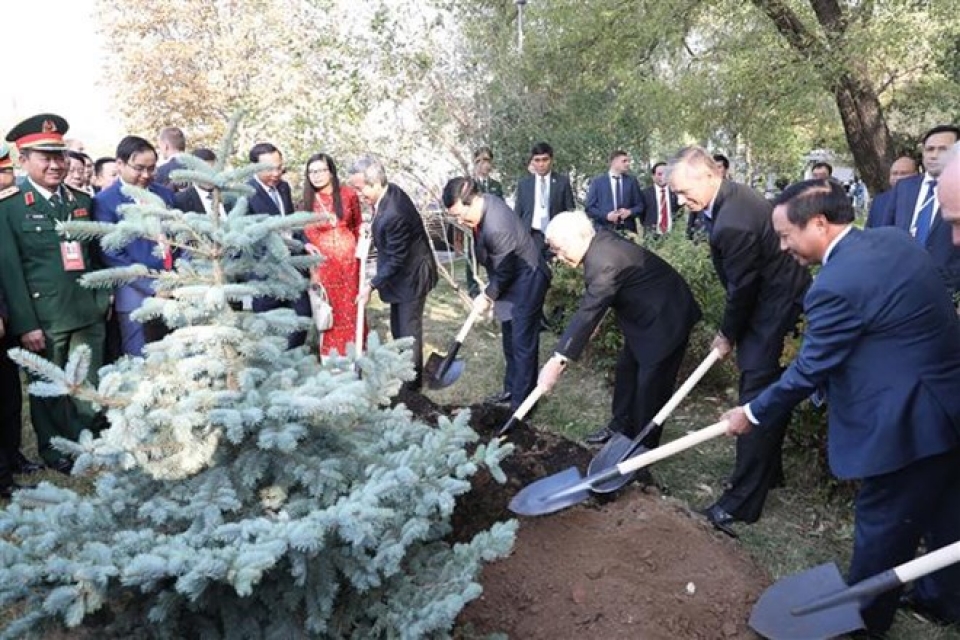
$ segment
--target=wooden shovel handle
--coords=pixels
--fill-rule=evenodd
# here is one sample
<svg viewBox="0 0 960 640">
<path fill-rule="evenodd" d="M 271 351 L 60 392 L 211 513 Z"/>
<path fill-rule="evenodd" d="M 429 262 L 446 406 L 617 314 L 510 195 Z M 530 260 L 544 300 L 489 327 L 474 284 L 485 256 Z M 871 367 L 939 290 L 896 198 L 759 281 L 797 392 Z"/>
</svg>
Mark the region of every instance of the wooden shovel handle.
<svg viewBox="0 0 960 640">
<path fill-rule="evenodd" d="M 615 466 L 621 475 L 629 474 L 637 470 L 726 433 L 729 422 L 724 420 L 694 432 L 639 455 L 632 457 Z"/>
<path fill-rule="evenodd" d="M 480 316 L 480 313 L 472 309 L 460 331 L 457 335 L 455 339 L 456 342 L 462 344 L 464 341 L 467 335 L 477 320 Z"/>
<path fill-rule="evenodd" d="M 683 384 L 676 391 L 666 404 L 654 417 L 652 421 L 657 425 L 661 426 L 693 388 L 720 358 L 720 353 L 718 349 L 713 349 L 699 366 L 694 370 Z"/>
<path fill-rule="evenodd" d="M 538 385 L 526 398 L 516 410 L 512 416 L 517 420 L 523 420 L 543 394 L 543 388 Z"/>
</svg>

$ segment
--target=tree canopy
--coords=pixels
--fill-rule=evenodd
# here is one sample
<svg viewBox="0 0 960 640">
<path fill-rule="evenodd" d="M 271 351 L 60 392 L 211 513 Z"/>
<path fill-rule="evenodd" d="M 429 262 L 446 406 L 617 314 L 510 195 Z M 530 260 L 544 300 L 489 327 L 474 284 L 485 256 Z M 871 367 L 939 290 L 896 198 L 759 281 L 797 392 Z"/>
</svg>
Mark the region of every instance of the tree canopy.
<svg viewBox="0 0 960 640">
<path fill-rule="evenodd" d="M 479 143 L 492 144 L 507 184 L 524 170 L 529 145 L 544 138 L 555 146 L 559 166 L 584 176 L 602 169 L 612 149 L 625 148 L 643 165 L 666 158 L 684 144 L 696 142 L 731 156 L 739 180 L 775 174 L 798 179 L 806 152 L 828 147 L 851 161 L 874 191 L 885 186 L 887 165 L 898 152 L 915 150 L 916 138 L 925 128 L 960 118 L 960 19 L 951 0 L 751 0 L 679 0 L 667 3 L 650 0 L 531 0 L 523 6 L 524 49 L 518 48 L 518 6 L 511 0 L 375 0 L 358 4 L 341 0 L 156 0 L 150 13 L 100 0 L 103 29 L 117 62 L 110 73 L 129 127 L 142 132 L 177 123 L 198 142 L 215 139 L 227 114 L 239 105 L 249 113 L 241 143 L 268 137 L 298 159 L 319 148 L 338 154 L 377 151 L 399 168 L 432 177 L 469 166 L 470 150 Z"/>
</svg>

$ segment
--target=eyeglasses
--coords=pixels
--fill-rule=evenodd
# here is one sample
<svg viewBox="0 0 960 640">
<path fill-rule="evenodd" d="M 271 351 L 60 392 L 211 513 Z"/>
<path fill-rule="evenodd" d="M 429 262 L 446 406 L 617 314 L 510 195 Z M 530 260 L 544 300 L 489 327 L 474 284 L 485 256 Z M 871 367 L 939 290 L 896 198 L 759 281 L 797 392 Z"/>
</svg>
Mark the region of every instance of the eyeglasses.
<svg viewBox="0 0 960 640">
<path fill-rule="evenodd" d="M 330 173 L 330 169 L 325 167 L 323 168 L 308 170 L 308 175 L 320 175 Z"/>
</svg>

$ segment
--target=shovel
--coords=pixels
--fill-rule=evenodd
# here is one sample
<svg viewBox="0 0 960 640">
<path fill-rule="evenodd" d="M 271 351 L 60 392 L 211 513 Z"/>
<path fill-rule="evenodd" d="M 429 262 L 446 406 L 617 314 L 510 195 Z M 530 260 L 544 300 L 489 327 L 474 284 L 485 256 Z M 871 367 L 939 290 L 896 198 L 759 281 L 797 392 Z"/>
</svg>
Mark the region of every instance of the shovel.
<svg viewBox="0 0 960 640">
<path fill-rule="evenodd" d="M 361 226 L 355 252 L 355 256 L 359 263 L 358 291 L 363 286 L 366 276 L 367 260 L 371 244 L 370 230 L 369 225 L 365 224 Z M 358 358 L 363 354 L 364 334 L 364 328 L 366 323 L 365 310 L 365 304 L 358 304 L 355 322 L 355 342 L 356 358 Z"/>
<path fill-rule="evenodd" d="M 582 502 L 588 498 L 596 485 L 604 483 L 620 476 L 628 475 L 642 468 L 725 433 L 729 422 L 723 420 L 652 450 L 632 457 L 606 470 L 583 478 L 575 466 L 535 482 L 522 489 L 510 502 L 509 509 L 519 515 L 545 515 Z"/>
<path fill-rule="evenodd" d="M 631 439 L 620 433 L 615 433 L 590 462 L 587 471 L 589 476 L 610 468 L 628 458 L 648 450 L 640 444 L 649 434 L 662 425 L 680 403 L 713 365 L 720 359 L 720 351 L 713 349 L 664 406 L 640 432 L 635 438 Z M 608 493 L 618 490 L 632 480 L 633 474 L 615 478 L 608 482 L 594 485 L 591 489 L 597 493 Z"/>
<path fill-rule="evenodd" d="M 449 347 L 447 355 L 443 356 L 436 352 L 430 354 L 423 370 L 428 374 L 428 386 L 432 389 L 440 389 L 448 387 L 457 381 L 463 373 L 464 365 L 462 360 L 455 359 L 465 338 L 480 315 L 476 310 L 472 310 L 460 331 Z"/>
<path fill-rule="evenodd" d="M 959 541 L 847 587 L 835 563 L 827 563 L 801 573 L 781 579 L 764 592 L 754 607 L 749 624 L 761 636 L 775 640 L 809 640 L 830 638 L 864 628 L 860 611 L 862 603 L 872 597 L 960 561 L 960 541 Z"/>
<path fill-rule="evenodd" d="M 527 414 L 533 407 L 542 395 L 544 391 L 542 387 L 538 385 L 528 396 L 496 434 L 499 437 L 504 435 L 524 419 Z"/>
</svg>

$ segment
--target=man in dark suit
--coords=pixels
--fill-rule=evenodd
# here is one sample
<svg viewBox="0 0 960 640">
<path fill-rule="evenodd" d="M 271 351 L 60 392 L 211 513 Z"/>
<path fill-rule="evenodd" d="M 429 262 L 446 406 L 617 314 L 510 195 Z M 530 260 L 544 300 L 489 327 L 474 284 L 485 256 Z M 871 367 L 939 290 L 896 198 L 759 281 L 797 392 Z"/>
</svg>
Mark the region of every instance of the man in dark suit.
<svg viewBox="0 0 960 640">
<path fill-rule="evenodd" d="M 726 413 L 732 435 L 765 430 L 816 390 L 826 391 L 829 409 L 829 462 L 835 476 L 862 481 L 855 502 L 854 548 L 848 578 L 851 585 L 914 558 L 922 537 L 929 552 L 960 539 L 960 376 L 960 339 L 954 309 L 927 255 L 905 235 L 893 229 L 858 230 L 853 227 L 854 213 L 841 186 L 821 179 L 792 185 L 778 197 L 772 220 L 784 248 L 803 264 L 823 264 L 804 301 L 807 329 L 800 353 L 778 380 L 747 405 Z M 947 622 L 960 622 L 960 565 L 953 565 L 916 581 L 912 597 L 915 604 Z M 868 632 L 883 633 L 890 627 L 897 607 L 899 588 L 877 596 L 861 609 Z"/>
<path fill-rule="evenodd" d="M 667 162 L 657 162 L 651 169 L 653 184 L 643 190 L 645 218 L 643 223 L 646 230 L 659 235 L 665 235 L 673 229 L 673 220 L 681 206 L 667 180 Z"/>
<path fill-rule="evenodd" d="M 550 219 L 561 212 L 575 209 L 576 204 L 568 176 L 555 173 L 552 169 L 554 158 L 553 148 L 547 142 L 538 142 L 532 147 L 530 165 L 533 172 L 519 180 L 515 200 L 515 211 L 529 230 L 538 246 L 544 251 L 544 231 Z"/>
<path fill-rule="evenodd" d="M 591 180 L 587 195 L 585 208 L 587 215 L 591 217 L 598 228 L 608 228 L 615 231 L 627 231 L 638 233 L 637 220 L 644 221 L 644 202 L 637 179 L 628 173 L 631 165 L 631 158 L 624 150 L 616 150 L 611 154 L 608 172 L 597 176 Z"/>
<path fill-rule="evenodd" d="M 213 215 L 213 208 L 212 189 L 209 185 L 201 184 L 193 184 L 188 187 L 177 192 L 174 196 L 176 208 L 182 211 Z M 216 163 L 216 155 L 212 150 L 205 148 L 197 148 L 190 153 L 213 167 Z M 224 216 L 229 208 L 224 202 L 220 202 L 217 212 L 218 215 Z"/>
<path fill-rule="evenodd" d="M 721 327 L 712 344 L 725 358 L 736 345 L 737 364 L 740 370 L 739 398 L 741 403 L 747 403 L 780 375 L 779 361 L 785 335 L 796 327 L 804 294 L 810 282 L 809 274 L 779 249 L 779 240 L 771 225 L 771 205 L 751 188 L 722 178 L 717 165 L 706 151 L 698 146 L 684 149 L 671 161 L 670 183 L 683 203 L 693 210 L 702 211 L 708 232 L 712 259 L 718 276 L 726 291 L 726 301 Z M 736 464 L 727 488 L 717 502 L 705 510 L 706 517 L 724 532 L 733 535 L 730 524 L 736 520 L 752 523 L 760 517 L 768 490 L 782 478 L 781 447 L 789 416 L 785 415 L 769 428 L 738 439 Z"/>
<path fill-rule="evenodd" d="M 893 204 L 892 199 L 893 189 L 900 180 L 917 174 L 917 164 L 914 158 L 907 156 L 900 156 L 891 166 L 889 172 L 889 181 L 890 189 L 876 195 L 871 203 L 867 219 L 865 223 L 865 228 L 872 228 L 882 226 L 893 226 L 894 220 L 885 216 L 893 213 Z"/>
<path fill-rule="evenodd" d="M 136 136 L 127 136 L 119 142 L 116 152 L 116 162 L 120 178 L 94 196 L 92 216 L 96 221 L 114 224 L 120 220 L 119 207 L 135 203 L 134 198 L 122 192 L 124 186 L 133 186 L 145 189 L 162 199 L 168 207 L 174 207 L 174 195 L 172 191 L 153 182 L 153 177 L 157 167 L 157 153 L 148 141 Z M 132 319 L 131 314 L 138 309 L 146 299 L 154 295 L 152 278 L 140 278 L 134 281 L 119 285 L 115 290 L 114 310 L 118 318 L 121 342 L 121 354 L 140 356 L 146 343 L 161 339 L 165 333 L 165 328 L 160 320 L 143 323 Z M 109 267 L 125 267 L 140 264 L 152 270 L 172 269 L 174 255 L 169 247 L 162 248 L 163 257 L 157 255 L 157 242 L 141 238 L 134 240 L 116 251 L 103 251 L 103 260 Z"/>
<path fill-rule="evenodd" d="M 391 333 L 394 338 L 410 337 L 414 339 L 412 358 L 416 377 L 405 385 L 409 390 L 419 391 L 422 386 L 423 354 L 422 350 L 423 315 L 427 296 L 437 283 L 438 277 L 434 256 L 421 216 L 409 196 L 398 186 L 388 182 L 384 166 L 373 157 L 363 157 L 350 170 L 350 183 L 373 208 L 371 228 L 372 241 L 377 251 L 377 270 L 373 278 L 361 287 L 358 296 L 359 304 L 366 305 L 373 290 L 377 290 L 382 301 L 390 304 L 390 321 Z"/>
<path fill-rule="evenodd" d="M 952 145 L 960 139 L 960 128 L 953 125 L 942 125 L 933 128 L 924 134 L 922 151 L 925 174 L 900 180 L 894 189 L 886 213 L 886 219 L 892 219 L 894 225 L 910 233 L 920 245 L 926 249 L 933 259 L 950 293 L 960 292 L 960 249 L 952 245 L 950 225 L 945 225 L 940 214 L 936 195 L 938 179 L 942 169 L 943 158 Z"/>
<path fill-rule="evenodd" d="M 187 184 L 173 182 L 170 176 L 172 171 L 185 168 L 184 164 L 180 161 L 179 156 L 186 153 L 186 140 L 183 131 L 177 127 L 163 127 L 158 134 L 158 144 L 159 156 L 162 162 L 158 167 L 154 178 L 155 182 L 175 192 L 187 187 Z"/>
<path fill-rule="evenodd" d="M 548 389 L 553 387 L 568 359 L 577 360 L 608 309 L 613 308 L 625 340 L 618 359 L 613 402 L 613 418 L 608 429 L 616 430 L 633 439 L 656 414 L 673 394 L 677 374 L 687 346 L 691 329 L 701 319 L 701 311 L 684 279 L 667 263 L 650 251 L 605 229 L 595 231 L 589 219 L 581 212 L 567 212 L 557 216 L 548 226 L 546 240 L 560 261 L 574 267 L 583 265 L 585 289 L 578 308 L 541 373 L 538 382 Z M 644 446 L 655 447 L 660 442 L 660 429 L 643 439 Z M 594 440 L 601 443 L 610 437 L 608 432 L 605 438 Z"/>
<path fill-rule="evenodd" d="M 542 254 L 517 216 L 500 198 L 491 194 L 481 194 L 478 183 L 474 179 L 458 177 L 449 181 L 443 190 L 443 203 L 461 224 L 473 229 L 478 260 L 486 269 L 489 281 L 486 289 L 474 298 L 473 309 L 483 315 L 492 305 L 502 327 L 502 346 L 506 367 L 502 393 L 496 400 L 510 403 L 512 411 L 516 409 L 536 386 L 539 350 L 539 332 L 543 303 L 550 280 L 550 271 Z"/>
<path fill-rule="evenodd" d="M 491 176 L 493 157 L 492 149 L 487 146 L 481 146 L 474 153 L 474 178 L 480 193 L 488 193 L 503 198 L 504 194 L 502 184 Z M 466 279 L 469 295 L 474 298 L 480 293 L 480 285 L 476 279 L 473 266 L 476 257 L 473 253 L 467 255 L 466 269 Z"/>
<path fill-rule="evenodd" d="M 248 158 L 251 163 L 267 164 L 269 167 L 258 172 L 246 183 L 254 189 L 254 193 L 248 200 L 249 213 L 284 216 L 294 213 L 295 209 L 293 204 L 290 185 L 282 178 L 286 171 L 283 162 L 283 156 L 277 147 L 270 143 L 258 143 L 249 150 Z M 257 297 L 252 300 L 252 310 L 259 313 L 282 307 L 292 308 L 298 316 L 308 318 L 313 316 L 306 288 L 294 301 L 283 301 L 267 297 Z M 298 331 L 288 335 L 288 348 L 303 346 L 306 340 L 306 331 Z M 306 241 L 299 231 L 294 237 L 299 240 Z"/>
</svg>

